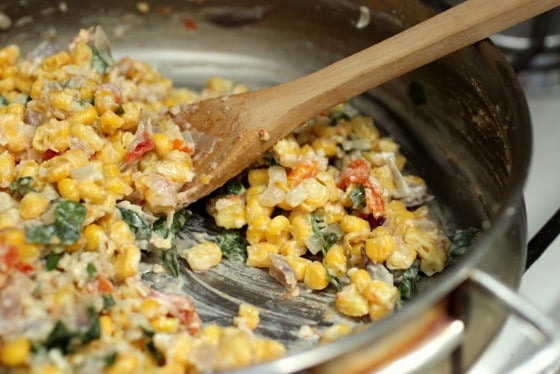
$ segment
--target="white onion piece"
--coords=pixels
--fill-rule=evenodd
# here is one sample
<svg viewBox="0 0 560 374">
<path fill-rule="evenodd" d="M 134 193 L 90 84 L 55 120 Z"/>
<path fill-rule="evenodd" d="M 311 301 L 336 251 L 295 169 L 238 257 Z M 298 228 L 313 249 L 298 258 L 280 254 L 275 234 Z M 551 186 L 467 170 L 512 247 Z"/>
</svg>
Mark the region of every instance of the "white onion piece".
<svg viewBox="0 0 560 374">
<path fill-rule="evenodd" d="M 285 197 L 285 201 L 292 209 L 302 204 L 306 200 L 308 193 L 304 183 L 302 183 L 289 190 Z"/>
<path fill-rule="evenodd" d="M 305 244 L 309 251 L 314 255 L 318 253 L 322 250 L 322 242 L 321 238 L 317 235 L 310 235 L 309 237 L 304 240 Z"/>
<path fill-rule="evenodd" d="M 285 198 L 286 193 L 281 189 L 275 186 L 267 188 L 259 197 L 259 202 L 263 205 L 268 207 L 272 207 L 283 202 Z"/>
</svg>

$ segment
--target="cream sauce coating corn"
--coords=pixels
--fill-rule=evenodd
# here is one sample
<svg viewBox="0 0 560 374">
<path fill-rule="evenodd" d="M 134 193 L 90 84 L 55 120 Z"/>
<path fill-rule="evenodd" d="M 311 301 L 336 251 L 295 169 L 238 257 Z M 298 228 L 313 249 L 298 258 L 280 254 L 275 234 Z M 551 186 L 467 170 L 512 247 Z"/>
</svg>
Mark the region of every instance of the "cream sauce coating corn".
<svg viewBox="0 0 560 374">
<path fill-rule="evenodd" d="M 178 88 L 148 65 L 127 57 L 115 62 L 98 41 L 104 37 L 100 29 L 81 30 L 66 50 L 33 61 L 22 58 L 16 45 L 0 50 L 0 369 L 50 373 L 67 373 L 82 370 L 94 372 L 200 372 L 238 368 L 275 359 L 285 354 L 286 348 L 276 341 L 258 335 L 259 309 L 242 303 L 230 326 L 203 325 L 188 294 L 156 292 L 140 280 L 141 253 L 155 251 L 164 263 L 153 265 L 153 272 L 177 272 L 178 255 L 173 243 L 174 221 L 182 222 L 182 212 L 175 212 L 177 194 L 195 177 L 192 158 L 196 150 L 189 132 L 172 119 L 179 106 L 206 97 L 242 92 L 245 87 L 220 78 L 212 78 L 201 94 Z M 450 243 L 423 206 L 428 197 L 423 179 L 404 173 L 405 160 L 394 141 L 380 135 L 371 118 L 355 114 L 350 106 L 342 104 L 310 121 L 293 135 L 279 141 L 260 161 L 248 170 L 242 186 L 235 192 L 217 193 L 206 201 L 207 212 L 221 228 L 246 232 L 246 265 L 267 270 L 290 291 L 297 287 L 317 291 L 338 288 L 334 305 L 342 315 L 379 320 L 394 311 L 399 301 L 398 275 L 415 266 L 428 277 L 444 268 Z M 222 262 L 222 248 L 214 242 L 205 242 L 181 250 L 181 255 L 193 271 L 206 271 Z M 325 331 L 324 341 L 331 341 L 352 332 L 347 324 L 336 324 Z"/>
</svg>

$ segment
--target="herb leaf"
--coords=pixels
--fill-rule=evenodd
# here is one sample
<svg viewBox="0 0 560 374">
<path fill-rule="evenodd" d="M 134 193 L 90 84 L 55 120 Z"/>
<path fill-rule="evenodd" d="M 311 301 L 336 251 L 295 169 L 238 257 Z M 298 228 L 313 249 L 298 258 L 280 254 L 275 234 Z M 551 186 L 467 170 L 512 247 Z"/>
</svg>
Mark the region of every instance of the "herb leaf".
<svg viewBox="0 0 560 374">
<path fill-rule="evenodd" d="M 160 233 L 164 237 L 168 237 L 169 233 L 176 234 L 186 223 L 192 216 L 192 212 L 188 209 L 184 209 L 174 213 L 172 224 L 170 225 L 169 229 L 164 228 L 167 221 L 166 216 L 159 219 L 153 224 L 152 229 Z"/>
<path fill-rule="evenodd" d="M 100 338 L 101 331 L 100 326 L 99 317 L 92 306 L 87 306 L 87 312 L 89 319 L 89 324 L 86 330 L 81 334 L 80 339 L 83 344 L 86 344 L 92 341 L 96 340 Z"/>
<path fill-rule="evenodd" d="M 15 195 L 22 197 L 29 192 L 37 192 L 37 190 L 32 186 L 33 178 L 29 176 L 19 178 L 14 181 L 10 183 L 9 188 L 11 192 Z"/>
<path fill-rule="evenodd" d="M 401 299 L 408 299 L 416 293 L 417 289 L 417 282 L 419 278 L 419 260 L 415 260 L 411 267 L 405 270 L 402 274 L 399 281 L 397 286 L 401 297 Z"/>
<path fill-rule="evenodd" d="M 243 240 L 242 236 L 238 232 L 231 230 L 226 230 L 217 236 L 217 241 L 223 255 L 228 258 L 233 259 L 239 259 L 243 260 L 246 256 L 246 245 Z"/>
<path fill-rule="evenodd" d="M 107 311 L 117 304 L 116 303 L 114 299 L 111 295 L 107 294 L 103 294 L 102 296 L 103 302 L 103 310 L 106 311 Z"/>
<path fill-rule="evenodd" d="M 87 272 L 90 277 L 94 276 L 97 272 L 97 270 L 95 266 L 94 266 L 91 262 L 87 264 L 86 269 Z"/>
<path fill-rule="evenodd" d="M 466 253 L 473 243 L 478 237 L 480 230 L 474 227 L 470 227 L 470 228 L 463 230 L 458 231 L 450 238 L 452 243 L 448 255 L 448 264 L 454 262 L 458 258 Z"/>
<path fill-rule="evenodd" d="M 111 352 L 104 356 L 103 357 L 102 359 L 106 367 L 110 367 L 111 366 L 115 363 L 117 356 L 117 352 Z"/>
<path fill-rule="evenodd" d="M 44 345 L 47 350 L 58 348 L 64 353 L 68 353 L 68 348 L 71 341 L 75 334 L 69 331 L 65 324 L 61 321 L 57 321 L 57 322 L 47 337 L 46 341 Z"/>
<path fill-rule="evenodd" d="M 334 232 L 328 231 L 326 226 L 324 222 L 319 218 L 316 212 L 311 212 L 311 222 L 313 234 L 316 239 L 320 241 L 321 245 L 321 250 L 325 255 L 331 247 L 338 242 L 339 236 Z"/>
<path fill-rule="evenodd" d="M 46 257 L 46 269 L 49 271 L 53 270 L 57 267 L 58 263 L 64 254 L 60 253 L 50 252 Z"/>
<path fill-rule="evenodd" d="M 91 48 L 92 50 L 92 68 L 100 74 L 104 74 L 108 67 L 109 67 L 109 63 L 102 57 L 98 49 L 97 48 L 92 46 Z"/>
<path fill-rule="evenodd" d="M 9 102 L 4 96 L 0 95 L 0 106 L 6 106 L 10 103 Z"/>
<path fill-rule="evenodd" d="M 172 248 L 165 250 L 161 253 L 161 259 L 164 265 L 173 277 L 177 278 L 179 275 L 179 263 L 177 250 L 174 245 Z"/>
<path fill-rule="evenodd" d="M 149 225 L 136 211 L 128 209 L 118 207 L 121 215 L 122 220 L 126 222 L 129 226 L 131 230 L 135 235 L 136 239 L 145 239 L 150 237 L 150 230 Z"/>
<path fill-rule="evenodd" d="M 55 218 L 54 223 L 50 224 L 34 226 L 26 229 L 26 242 L 37 244 L 52 244 L 57 243 L 56 238 L 60 244 L 67 245 L 74 244 L 80 236 L 82 226 L 87 210 L 82 204 L 76 202 L 65 200 L 60 200 L 56 203 L 55 210 Z"/>
<path fill-rule="evenodd" d="M 229 194 L 238 195 L 242 193 L 244 189 L 243 185 L 238 179 L 234 178 L 234 179 L 229 180 L 226 185 L 226 193 Z"/>
<path fill-rule="evenodd" d="M 349 193 L 349 197 L 352 203 L 352 208 L 355 209 L 360 209 L 366 206 L 366 197 L 365 190 L 364 186 L 360 184 L 359 186 L 355 188 Z"/>
</svg>

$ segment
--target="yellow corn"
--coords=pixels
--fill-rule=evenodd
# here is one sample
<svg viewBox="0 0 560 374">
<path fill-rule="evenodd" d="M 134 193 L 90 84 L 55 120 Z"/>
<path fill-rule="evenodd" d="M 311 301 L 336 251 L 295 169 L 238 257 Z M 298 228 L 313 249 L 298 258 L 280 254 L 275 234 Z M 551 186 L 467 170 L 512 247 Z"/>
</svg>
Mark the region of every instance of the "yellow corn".
<svg viewBox="0 0 560 374">
<path fill-rule="evenodd" d="M 93 123 L 97 118 L 97 112 L 94 106 L 86 103 L 82 109 L 78 112 L 69 118 L 68 117 L 68 122 L 73 125 L 80 124 L 85 125 L 89 125 Z"/>
<path fill-rule="evenodd" d="M 24 337 L 22 337 L 6 342 L 0 349 L 0 362 L 4 365 L 8 367 L 16 367 L 24 365 L 27 361 L 29 356 L 31 346 L 28 339 Z"/>
<path fill-rule="evenodd" d="M 101 249 L 103 245 L 107 238 L 107 237 L 102 227 L 96 224 L 90 224 L 85 227 L 83 231 L 83 235 L 86 241 L 85 249 L 89 251 L 97 251 Z"/>
<path fill-rule="evenodd" d="M 16 62 L 20 55 L 20 51 L 18 46 L 14 45 L 9 45 L 0 50 L 0 67 L 3 67 L 8 65 L 12 65 Z"/>
<path fill-rule="evenodd" d="M 21 217 L 25 220 L 36 218 L 45 212 L 50 202 L 39 193 L 35 192 L 29 192 L 24 195 L 21 201 L 20 200 L 19 210 Z"/>
<path fill-rule="evenodd" d="M 17 168 L 17 177 L 19 178 L 28 177 L 37 178 L 39 167 L 39 166 L 35 160 L 26 160 L 24 161 L 20 161 L 20 162 Z"/>
<path fill-rule="evenodd" d="M 249 170 L 248 175 L 248 181 L 250 186 L 267 186 L 268 184 L 269 178 L 268 173 L 268 169 L 261 168 L 259 169 L 253 169 Z"/>
<path fill-rule="evenodd" d="M 255 185 L 248 188 L 246 192 L 246 206 L 245 210 L 246 220 L 249 225 L 252 224 L 253 220 L 258 217 L 262 216 L 266 216 L 270 217 L 274 209 L 273 207 L 269 207 L 262 205 L 259 201 L 259 196 L 267 187 L 263 185 Z"/>
<path fill-rule="evenodd" d="M 290 231 L 293 238 L 301 245 L 305 245 L 305 240 L 313 234 L 313 230 L 311 222 L 311 217 L 309 213 L 304 212 L 300 210 L 292 210 L 289 216 L 289 219 L 291 223 L 291 227 Z"/>
<path fill-rule="evenodd" d="M 304 255 L 307 251 L 307 249 L 305 246 L 300 244 L 296 241 L 292 239 L 291 239 L 282 244 L 279 250 L 279 253 L 284 256 L 300 256 Z"/>
<path fill-rule="evenodd" d="M 365 116 L 354 116 L 350 121 L 353 130 L 359 139 L 373 140 L 377 140 L 379 138 L 379 134 L 378 130 L 374 127 L 372 118 Z"/>
<path fill-rule="evenodd" d="M 327 287 L 329 283 L 329 280 L 326 268 L 321 262 L 317 261 L 313 261 L 307 266 L 303 280 L 305 285 L 309 288 L 313 290 L 321 290 Z"/>
<path fill-rule="evenodd" d="M 93 56 L 92 49 L 83 41 L 79 41 L 70 52 L 72 62 L 77 65 L 82 66 L 90 65 Z"/>
<path fill-rule="evenodd" d="M 270 259 L 269 254 L 274 253 L 278 253 L 278 246 L 275 244 L 264 242 L 260 242 L 247 247 L 248 259 L 247 257 L 246 264 L 249 266 L 262 268 L 266 268 L 270 267 Z"/>
<path fill-rule="evenodd" d="M 331 342 L 336 340 L 351 333 L 352 331 L 352 327 L 346 323 L 337 324 L 333 325 L 325 330 L 321 335 L 321 340 L 320 338 L 321 343 Z"/>
<path fill-rule="evenodd" d="M 271 218 L 267 215 L 263 215 L 254 218 L 247 228 L 246 236 L 249 243 L 254 244 L 265 240 L 266 231 L 270 222 L 271 222 Z"/>
<path fill-rule="evenodd" d="M 379 226 L 372 231 L 371 238 L 366 239 L 365 244 L 366 253 L 369 259 L 376 263 L 381 263 L 386 261 L 392 254 L 395 251 L 396 247 L 395 239 L 393 237 L 385 227 Z"/>
<path fill-rule="evenodd" d="M 63 111 L 68 111 L 73 103 L 74 103 L 74 99 L 71 93 L 65 90 L 54 91 L 49 93 L 49 98 L 51 105 L 58 109 L 65 110 Z"/>
<path fill-rule="evenodd" d="M 334 139 L 326 138 L 317 138 L 313 140 L 312 145 L 313 149 L 320 155 L 328 158 L 336 156 L 338 149 L 338 145 Z"/>
<path fill-rule="evenodd" d="M 218 77 L 213 77 L 208 80 L 207 84 L 207 88 L 216 91 L 223 94 L 223 93 L 227 93 L 232 90 L 233 86 L 233 82 L 230 80 Z"/>
<path fill-rule="evenodd" d="M 260 319 L 259 317 L 259 313 L 258 309 L 251 305 L 245 303 L 241 303 L 239 307 L 238 316 L 234 318 L 233 322 L 235 326 L 245 326 L 251 330 L 255 330 L 258 324 Z"/>
<path fill-rule="evenodd" d="M 150 325 L 152 329 L 156 332 L 161 333 L 173 333 L 178 331 L 179 327 L 179 321 L 177 318 L 173 317 L 162 316 L 158 316 L 150 320 Z"/>
<path fill-rule="evenodd" d="M 12 154 L 7 151 L 3 151 L 5 152 L 0 153 L 0 187 L 5 188 L 9 187 L 10 183 L 14 181 L 15 177 L 15 158 Z"/>
<path fill-rule="evenodd" d="M 34 149 L 42 153 L 50 149 L 60 153 L 66 151 L 69 147 L 70 123 L 66 121 L 59 121 L 55 119 L 51 119 L 46 123 L 36 129 L 33 137 L 32 144 Z"/>
<path fill-rule="evenodd" d="M 125 120 L 113 112 L 111 111 L 105 111 L 101 116 L 98 121 L 100 130 L 105 133 L 111 135 L 113 134 L 125 124 Z"/>
<path fill-rule="evenodd" d="M 355 216 L 349 215 L 345 215 L 347 216 L 342 217 L 339 223 L 342 230 L 346 233 L 361 232 L 370 230 L 369 222 L 366 220 Z"/>
<path fill-rule="evenodd" d="M 348 316 L 355 317 L 361 317 L 367 315 L 369 311 L 369 304 L 367 300 L 357 289 L 355 284 L 351 284 L 344 287 L 341 291 L 336 294 L 335 303 L 337 310 L 343 314 Z"/>
<path fill-rule="evenodd" d="M 163 133 L 154 133 L 152 137 L 155 145 L 155 150 L 158 157 L 163 158 L 170 152 L 173 150 L 173 143 L 169 137 Z"/>
<path fill-rule="evenodd" d="M 404 242 L 414 247 L 420 258 L 420 269 L 427 275 L 432 275 L 443 270 L 444 267 L 447 260 L 447 255 L 445 247 L 436 244 L 437 242 L 433 240 L 427 235 L 416 228 L 410 228 L 405 231 Z"/>
<path fill-rule="evenodd" d="M 201 338 L 210 343 L 216 345 L 218 345 L 219 342 L 221 337 L 221 329 L 218 325 L 214 324 L 210 324 L 203 326 L 203 327 L 200 333 Z"/>
<path fill-rule="evenodd" d="M 286 260 L 290 266 L 294 271 L 296 275 L 296 279 L 299 281 L 303 281 L 304 277 L 305 276 L 307 267 L 311 264 L 311 260 L 301 257 L 293 255 L 288 255 L 287 257 L 286 255 Z"/>
<path fill-rule="evenodd" d="M 363 269 L 352 268 L 348 271 L 348 275 L 351 281 L 356 287 L 359 292 L 363 292 L 368 286 L 372 281 L 371 277 L 367 271 Z"/>
<path fill-rule="evenodd" d="M 69 62 L 71 58 L 67 51 L 62 51 L 54 55 L 44 58 L 42 62 L 42 67 L 45 71 L 52 72 L 58 69 Z"/>
<path fill-rule="evenodd" d="M 141 254 L 139 248 L 134 245 L 130 244 L 121 247 L 118 253 L 115 258 L 114 264 L 115 276 L 116 281 L 123 281 L 127 278 L 136 275 L 138 272 Z"/>
<path fill-rule="evenodd" d="M 107 193 L 101 186 L 96 183 L 92 181 L 85 181 L 78 183 L 78 189 L 80 198 L 88 202 L 93 202 L 91 203 L 99 204 L 103 202 L 107 197 Z"/>
<path fill-rule="evenodd" d="M 71 178 L 66 177 L 57 181 L 57 188 L 61 196 L 69 200 L 74 201 L 79 201 L 80 197 L 80 193 L 78 189 L 78 182 Z"/>
<path fill-rule="evenodd" d="M 99 321 L 101 333 L 102 338 L 103 337 L 110 337 L 113 333 L 114 329 L 114 325 L 112 320 L 110 316 L 106 315 L 103 315 L 99 317 Z"/>
<path fill-rule="evenodd" d="M 281 245 L 289 240 L 290 234 L 290 222 L 288 218 L 282 215 L 278 215 L 271 219 L 266 228 L 265 235 L 266 241 L 279 245 Z"/>
<path fill-rule="evenodd" d="M 133 373 L 137 371 L 138 365 L 138 360 L 136 356 L 132 354 L 119 354 L 116 359 L 114 363 L 106 369 L 106 374 L 114 374 Z"/>
<path fill-rule="evenodd" d="M 194 246 L 186 250 L 182 253 L 182 257 L 185 258 L 191 269 L 195 271 L 202 271 L 207 270 L 219 264 L 222 258 L 222 253 L 220 247 L 215 243 L 207 241 Z"/>
<path fill-rule="evenodd" d="M 109 236 L 113 243 L 118 247 L 128 245 L 134 243 L 135 239 L 134 233 L 131 231 L 130 227 L 126 222 L 122 220 L 118 220 L 112 224 L 110 231 L 110 235 Z"/>
<path fill-rule="evenodd" d="M 43 364 L 45 365 L 41 365 L 37 370 L 37 374 L 62 374 L 62 371 L 54 364 Z"/>
<path fill-rule="evenodd" d="M 335 244 L 328 251 L 324 257 L 323 262 L 326 267 L 331 271 L 333 275 L 338 277 L 345 275 L 348 269 L 348 262 L 342 246 Z"/>
<path fill-rule="evenodd" d="M 368 311 L 371 320 L 378 320 L 384 317 L 394 309 L 398 295 L 398 291 L 396 287 L 380 280 L 372 280 L 363 293 L 369 304 Z"/>
<path fill-rule="evenodd" d="M 330 190 L 325 185 L 321 183 L 315 178 L 310 178 L 304 181 L 305 189 L 308 195 L 301 206 L 303 209 L 310 212 L 322 207 L 329 202 L 331 195 Z"/>
</svg>

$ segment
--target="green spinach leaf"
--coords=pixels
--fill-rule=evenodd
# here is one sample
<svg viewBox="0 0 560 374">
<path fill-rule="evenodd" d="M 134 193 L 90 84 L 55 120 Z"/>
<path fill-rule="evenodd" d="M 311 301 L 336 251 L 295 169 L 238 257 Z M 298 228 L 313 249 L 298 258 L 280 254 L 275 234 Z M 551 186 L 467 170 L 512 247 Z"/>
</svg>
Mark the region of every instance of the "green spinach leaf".
<svg viewBox="0 0 560 374">
<path fill-rule="evenodd" d="M 32 184 L 34 180 L 31 176 L 27 176 L 25 177 L 19 178 L 14 181 L 10 183 L 9 188 L 12 193 L 17 196 L 22 197 L 29 192 L 37 192 L 37 191 Z"/>
<path fill-rule="evenodd" d="M 365 207 L 366 205 L 366 195 L 364 186 L 360 184 L 359 186 L 355 188 L 350 192 L 349 197 L 352 203 L 352 208 L 355 209 L 360 209 Z"/>
<path fill-rule="evenodd" d="M 161 260 L 164 265 L 172 276 L 176 278 L 179 276 L 179 263 L 177 250 L 174 245 L 172 248 L 162 251 L 161 256 Z"/>
<path fill-rule="evenodd" d="M 217 236 L 217 242 L 224 256 L 231 259 L 242 259 L 246 258 L 246 244 L 243 239 L 239 232 L 231 230 L 226 230 Z"/>
</svg>

